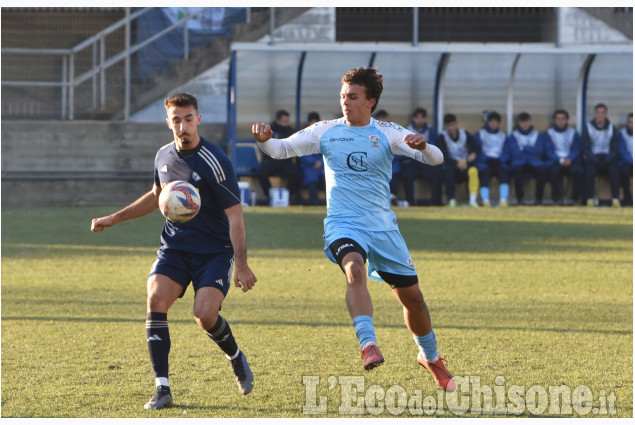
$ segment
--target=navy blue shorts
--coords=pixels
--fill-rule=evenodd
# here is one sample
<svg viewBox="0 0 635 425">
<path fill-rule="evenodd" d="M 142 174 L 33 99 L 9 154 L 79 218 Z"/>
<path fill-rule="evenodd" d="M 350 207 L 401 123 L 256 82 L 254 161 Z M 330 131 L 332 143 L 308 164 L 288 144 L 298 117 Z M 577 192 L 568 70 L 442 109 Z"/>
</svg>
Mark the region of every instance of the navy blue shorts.
<svg viewBox="0 0 635 425">
<path fill-rule="evenodd" d="M 172 279 L 183 286 L 183 290 L 182 297 L 191 281 L 196 293 L 200 287 L 213 287 L 219 289 L 225 296 L 229 289 L 233 271 L 234 255 L 233 250 L 227 252 L 212 254 L 194 254 L 172 249 L 158 249 L 156 260 L 152 266 L 149 276 L 156 274 L 164 275 Z"/>
</svg>

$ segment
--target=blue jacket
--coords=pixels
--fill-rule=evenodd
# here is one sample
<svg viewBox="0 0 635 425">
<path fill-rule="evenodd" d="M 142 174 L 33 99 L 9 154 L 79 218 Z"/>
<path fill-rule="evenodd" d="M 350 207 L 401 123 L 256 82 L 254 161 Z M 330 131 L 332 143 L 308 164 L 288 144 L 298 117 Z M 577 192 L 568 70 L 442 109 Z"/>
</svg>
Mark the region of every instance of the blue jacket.
<svg viewBox="0 0 635 425">
<path fill-rule="evenodd" d="M 507 142 L 509 145 L 509 164 L 510 168 L 514 168 L 528 164 L 537 167 L 547 166 L 543 137 L 531 126 L 526 133 L 517 128 L 510 134 Z"/>
<path fill-rule="evenodd" d="M 302 170 L 303 178 L 303 187 L 310 183 L 319 181 L 320 176 L 324 176 L 324 159 L 322 154 L 317 154 L 307 155 L 299 157 L 300 165 Z M 319 161 L 322 163 L 322 167 L 318 169 L 313 168 L 317 161 Z"/>
<path fill-rule="evenodd" d="M 560 128 L 554 125 L 543 134 L 548 166 L 554 163 L 560 161 L 560 159 L 569 158 L 573 163 L 580 155 L 580 137 L 578 132 L 574 129 L 570 127 Z"/>
<path fill-rule="evenodd" d="M 620 159 L 619 166 L 633 164 L 633 147 L 632 132 L 628 134 L 628 130 L 625 128 L 620 131 L 620 140 L 619 147 Z"/>
</svg>

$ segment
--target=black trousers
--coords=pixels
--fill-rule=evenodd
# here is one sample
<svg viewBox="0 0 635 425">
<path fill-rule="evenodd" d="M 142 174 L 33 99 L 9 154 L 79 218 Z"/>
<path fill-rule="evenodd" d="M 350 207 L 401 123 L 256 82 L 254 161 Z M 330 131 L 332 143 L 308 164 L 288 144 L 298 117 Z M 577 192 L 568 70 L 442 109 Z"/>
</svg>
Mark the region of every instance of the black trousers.
<svg viewBox="0 0 635 425">
<path fill-rule="evenodd" d="M 442 206 L 441 192 L 443 167 L 439 166 L 433 166 L 421 163 L 413 159 L 408 158 L 401 161 L 402 177 L 406 199 L 410 205 L 415 205 L 414 192 L 414 183 L 417 178 L 421 178 L 429 183 L 431 190 L 431 205 Z"/>
<path fill-rule="evenodd" d="M 536 203 L 542 203 L 544 191 L 544 189 L 546 182 L 547 171 L 546 167 L 535 167 L 528 163 L 512 168 L 512 173 L 514 181 L 516 196 L 519 204 L 523 202 L 524 198 L 524 179 L 526 173 L 533 175 L 536 180 L 536 192 L 535 197 Z"/>
<path fill-rule="evenodd" d="M 620 183 L 619 168 L 617 159 L 610 161 L 608 159 L 608 155 L 601 154 L 596 156 L 593 158 L 586 158 L 584 167 L 585 169 L 585 183 L 583 199 L 584 204 L 589 198 L 593 199 L 595 196 L 595 177 L 598 175 L 608 175 L 610 179 L 611 195 L 613 199 L 619 198 L 619 191 Z"/>
<path fill-rule="evenodd" d="M 287 188 L 289 192 L 290 199 L 296 199 L 300 196 L 300 192 L 302 183 L 302 172 L 298 165 L 294 163 L 292 158 L 280 160 L 273 159 L 265 156 L 261 162 L 258 177 L 262 188 L 267 199 L 269 199 L 269 190 L 271 187 L 271 183 L 269 177 L 272 175 L 277 175 L 286 178 L 287 182 Z"/>
</svg>

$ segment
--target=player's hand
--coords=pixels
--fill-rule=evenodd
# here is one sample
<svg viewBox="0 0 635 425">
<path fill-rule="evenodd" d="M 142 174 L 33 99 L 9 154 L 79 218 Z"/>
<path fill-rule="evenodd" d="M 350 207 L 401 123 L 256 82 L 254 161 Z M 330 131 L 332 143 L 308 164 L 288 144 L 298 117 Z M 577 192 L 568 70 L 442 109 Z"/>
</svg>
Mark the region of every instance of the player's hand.
<svg viewBox="0 0 635 425">
<path fill-rule="evenodd" d="M 252 132 L 256 141 L 260 143 L 264 143 L 273 137 L 273 133 L 271 129 L 269 124 L 261 123 L 252 124 Z"/>
<path fill-rule="evenodd" d="M 462 171 L 468 168 L 468 163 L 466 160 L 462 159 L 458 161 L 457 162 L 457 167 Z"/>
<path fill-rule="evenodd" d="M 562 166 L 563 166 L 567 167 L 571 165 L 571 159 L 569 158 L 564 158 L 563 163 L 562 161 Z"/>
<path fill-rule="evenodd" d="M 94 232 L 100 232 L 104 230 L 104 228 L 113 226 L 115 224 L 112 220 L 110 216 L 105 217 L 97 218 L 96 218 L 92 220 L 91 225 L 91 231 Z"/>
<path fill-rule="evenodd" d="M 403 140 L 410 148 L 422 151 L 426 149 L 427 145 L 427 141 L 425 137 L 420 134 L 416 133 L 411 133 L 413 134 L 408 134 L 404 136 Z"/>
<path fill-rule="evenodd" d="M 235 263 L 234 282 L 235 286 L 241 288 L 243 292 L 246 292 L 253 288 L 257 281 L 256 277 L 249 267 L 245 261 L 236 261 Z"/>
</svg>

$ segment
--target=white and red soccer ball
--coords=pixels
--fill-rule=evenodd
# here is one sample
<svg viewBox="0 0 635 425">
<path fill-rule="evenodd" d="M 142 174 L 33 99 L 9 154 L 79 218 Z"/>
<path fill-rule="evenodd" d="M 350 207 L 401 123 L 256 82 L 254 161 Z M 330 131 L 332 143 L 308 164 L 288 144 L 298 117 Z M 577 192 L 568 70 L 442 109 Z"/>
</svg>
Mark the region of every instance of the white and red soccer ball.
<svg viewBox="0 0 635 425">
<path fill-rule="evenodd" d="M 162 214 L 169 220 L 176 223 L 184 223 L 194 218 L 200 210 L 201 202 L 200 196 L 196 188 L 188 182 L 182 181 L 174 181 L 164 186 L 159 197 L 159 208 Z"/>
</svg>

